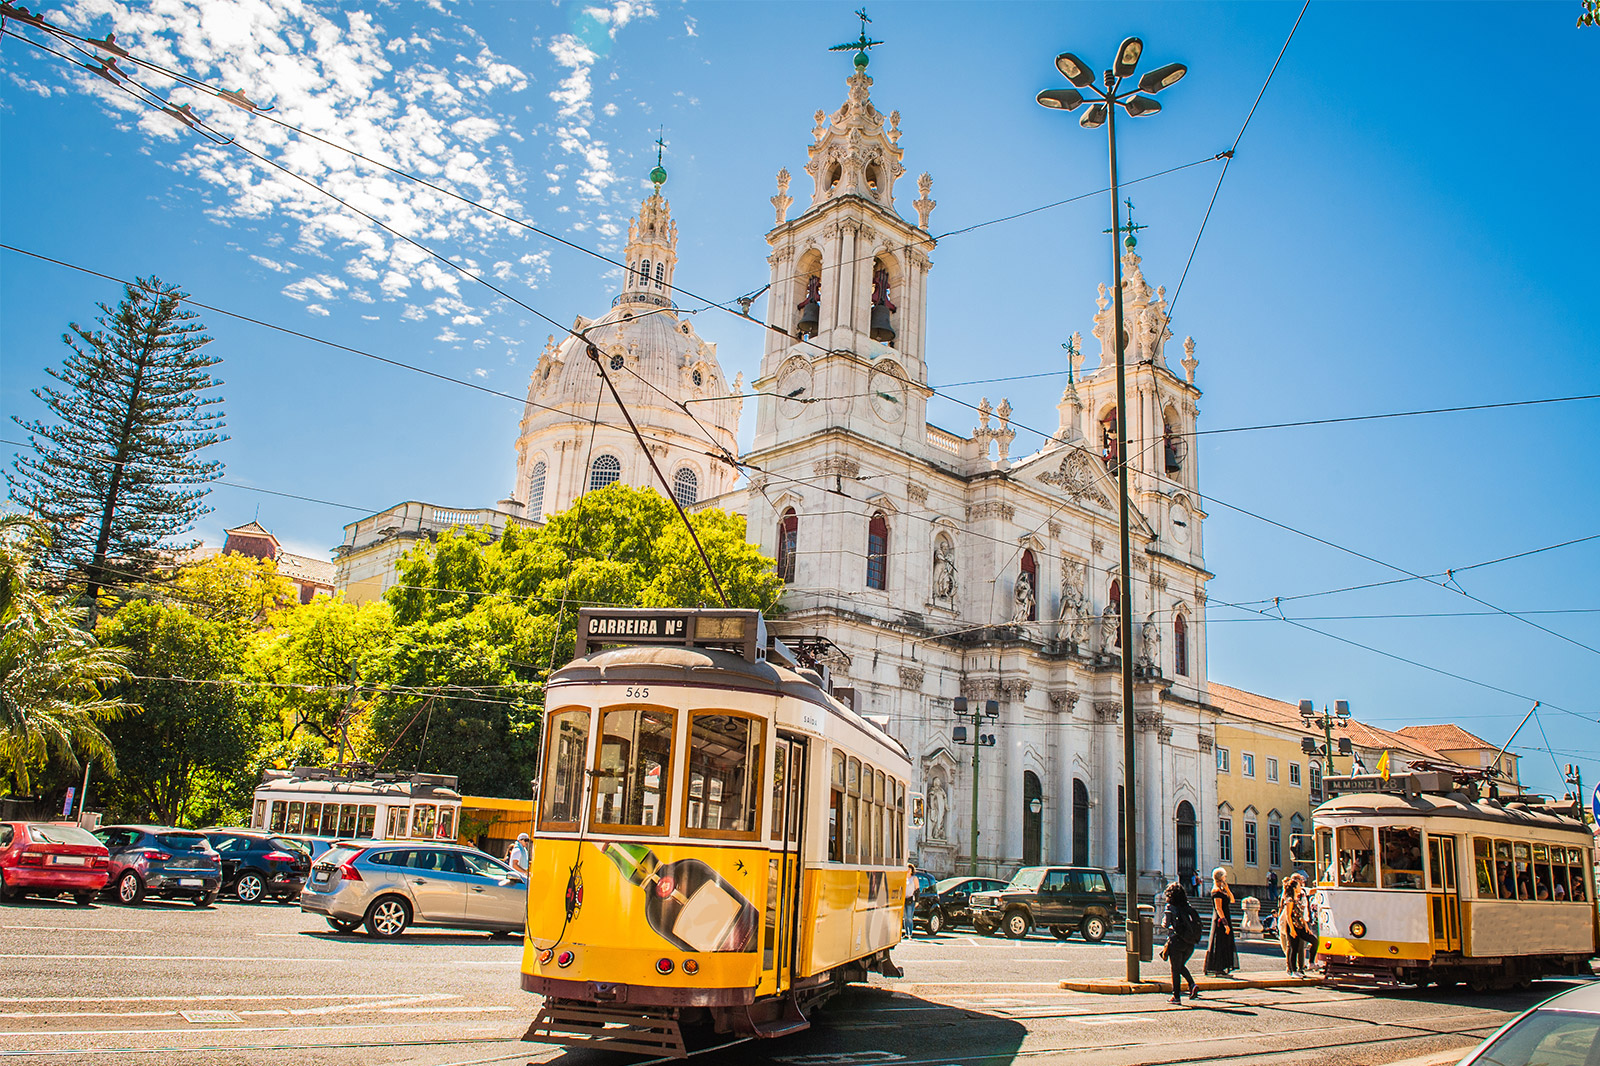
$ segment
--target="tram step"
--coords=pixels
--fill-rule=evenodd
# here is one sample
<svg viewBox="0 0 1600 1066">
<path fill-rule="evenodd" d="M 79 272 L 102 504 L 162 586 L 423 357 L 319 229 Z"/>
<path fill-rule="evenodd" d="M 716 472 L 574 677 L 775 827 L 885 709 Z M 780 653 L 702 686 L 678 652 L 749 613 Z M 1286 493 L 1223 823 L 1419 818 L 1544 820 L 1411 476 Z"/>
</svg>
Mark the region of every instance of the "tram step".
<svg viewBox="0 0 1600 1066">
<path fill-rule="evenodd" d="M 678 1019 L 672 1015 L 660 1015 L 641 1010 L 546 1003 L 523 1037 L 524 1041 L 550 1043 L 571 1047 L 590 1046 L 606 1050 L 678 1057 L 688 1056 Z"/>
</svg>

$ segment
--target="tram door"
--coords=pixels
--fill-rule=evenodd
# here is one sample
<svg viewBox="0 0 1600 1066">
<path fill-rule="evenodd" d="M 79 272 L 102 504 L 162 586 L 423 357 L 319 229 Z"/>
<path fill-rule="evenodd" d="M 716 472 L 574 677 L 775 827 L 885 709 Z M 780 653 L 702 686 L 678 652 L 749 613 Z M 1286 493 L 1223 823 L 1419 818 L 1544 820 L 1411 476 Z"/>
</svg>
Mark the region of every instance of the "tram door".
<svg viewBox="0 0 1600 1066">
<path fill-rule="evenodd" d="M 768 865 L 768 895 L 763 936 L 763 978 L 775 978 L 778 990 L 787 990 L 791 984 L 798 928 L 801 885 L 801 839 L 805 816 L 806 742 L 802 737 L 780 734 L 775 742 L 772 812 L 773 854 Z"/>
<path fill-rule="evenodd" d="M 1433 951 L 1459 951 L 1461 947 L 1459 894 L 1457 884 L 1456 838 L 1449 836 L 1428 836 L 1428 847 L 1430 885 L 1429 892 L 1430 925 Z"/>
</svg>

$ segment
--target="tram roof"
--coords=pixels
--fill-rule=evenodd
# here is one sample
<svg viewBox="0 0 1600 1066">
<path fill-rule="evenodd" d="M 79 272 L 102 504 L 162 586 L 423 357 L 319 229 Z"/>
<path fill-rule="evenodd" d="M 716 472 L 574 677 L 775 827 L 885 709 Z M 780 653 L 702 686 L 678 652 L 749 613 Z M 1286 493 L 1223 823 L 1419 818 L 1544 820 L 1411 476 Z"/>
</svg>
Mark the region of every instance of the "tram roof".
<svg viewBox="0 0 1600 1066">
<path fill-rule="evenodd" d="M 548 686 L 628 681 L 699 688 L 724 688 L 796 698 L 820 707 L 865 735 L 909 757 L 903 745 L 886 731 L 827 693 L 813 677 L 769 659 L 750 660 L 737 653 L 706 647 L 634 646 L 602 650 L 568 663 L 550 676 Z"/>
<path fill-rule="evenodd" d="M 1319 805 L 1312 814 L 1315 819 L 1329 816 L 1382 818 L 1403 815 L 1456 818 L 1531 829 L 1568 831 L 1583 838 L 1586 843 L 1593 840 L 1590 831 L 1576 821 L 1545 808 L 1508 801 L 1484 800 L 1472 801 L 1464 793 L 1408 795 L 1394 792 L 1357 792 L 1342 794 Z"/>
<path fill-rule="evenodd" d="M 257 791 L 280 793 L 310 793 L 320 795 L 368 797 L 413 801 L 459 801 L 462 795 L 454 789 L 456 778 L 451 775 L 418 774 L 360 779 L 340 776 L 323 769 L 297 767 L 291 770 L 266 770 Z"/>
</svg>

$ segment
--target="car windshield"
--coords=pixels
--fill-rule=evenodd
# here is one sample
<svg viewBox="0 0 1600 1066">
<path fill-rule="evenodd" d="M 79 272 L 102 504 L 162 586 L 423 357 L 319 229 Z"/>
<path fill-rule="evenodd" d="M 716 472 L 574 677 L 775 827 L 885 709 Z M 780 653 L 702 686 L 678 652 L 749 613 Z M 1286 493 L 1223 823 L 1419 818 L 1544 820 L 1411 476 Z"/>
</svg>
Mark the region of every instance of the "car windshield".
<svg viewBox="0 0 1600 1066">
<path fill-rule="evenodd" d="M 966 883 L 970 879 L 966 877 L 953 877 L 941 880 L 936 883 L 935 888 L 938 893 L 942 894 L 958 886 Z M 974 888 L 982 888 L 981 884 L 974 882 Z"/>
<path fill-rule="evenodd" d="M 1008 887 L 1015 890 L 1028 891 L 1036 891 L 1045 876 L 1046 868 L 1039 867 L 1019 869 Z"/>
<path fill-rule="evenodd" d="M 1600 1015 L 1552 1010 L 1536 1010 L 1485 1047 L 1475 1062 L 1490 1066 L 1563 1066 L 1568 1063 L 1579 1066 L 1593 1061 L 1600 1042 Z"/>
<path fill-rule="evenodd" d="M 206 838 L 200 834 L 190 833 L 167 832 L 157 834 L 157 840 L 164 847 L 192 850 L 207 850 L 210 846 Z"/>
<path fill-rule="evenodd" d="M 30 836 L 35 842 L 51 844 L 102 846 L 99 840 L 86 831 L 78 827 L 42 824 L 29 824 L 28 831 Z"/>
</svg>

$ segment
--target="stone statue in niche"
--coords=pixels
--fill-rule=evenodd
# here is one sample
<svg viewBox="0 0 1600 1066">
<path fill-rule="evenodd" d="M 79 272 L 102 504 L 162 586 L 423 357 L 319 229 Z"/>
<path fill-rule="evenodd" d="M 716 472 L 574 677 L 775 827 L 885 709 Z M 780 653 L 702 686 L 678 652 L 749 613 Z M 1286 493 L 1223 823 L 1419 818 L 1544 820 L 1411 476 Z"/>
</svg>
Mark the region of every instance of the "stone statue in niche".
<svg viewBox="0 0 1600 1066">
<path fill-rule="evenodd" d="M 934 563 L 933 586 L 935 598 L 939 600 L 951 601 L 955 599 L 957 584 L 957 572 L 953 548 L 949 540 L 942 536 L 936 541 L 934 552 Z"/>
<path fill-rule="evenodd" d="M 1160 665 L 1161 637 L 1160 627 L 1152 613 L 1141 626 L 1141 652 L 1138 665 L 1148 668 L 1156 668 Z"/>
<path fill-rule="evenodd" d="M 930 780 L 927 796 L 927 824 L 926 837 L 931 841 L 948 841 L 948 813 L 949 807 L 948 792 L 942 776 L 935 776 Z"/>
<path fill-rule="evenodd" d="M 1011 621 L 1019 624 L 1033 620 L 1036 596 L 1030 575 L 1026 571 L 1018 573 L 1014 589 L 1014 608 Z"/>
<path fill-rule="evenodd" d="M 1100 650 L 1108 654 L 1114 654 L 1118 630 L 1120 622 L 1120 609 L 1116 603 L 1108 602 L 1100 617 Z"/>
<path fill-rule="evenodd" d="M 1075 560 L 1063 559 L 1063 568 L 1059 617 L 1063 625 L 1063 637 L 1077 645 L 1083 645 L 1088 638 L 1091 622 L 1089 607 L 1083 588 L 1086 572 L 1085 564 Z"/>
</svg>

